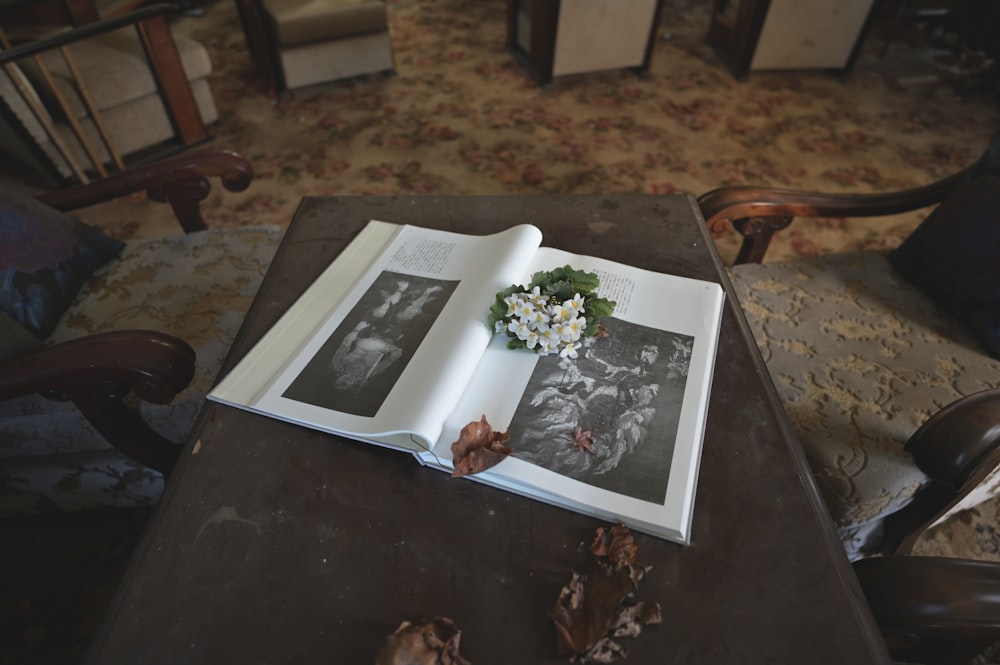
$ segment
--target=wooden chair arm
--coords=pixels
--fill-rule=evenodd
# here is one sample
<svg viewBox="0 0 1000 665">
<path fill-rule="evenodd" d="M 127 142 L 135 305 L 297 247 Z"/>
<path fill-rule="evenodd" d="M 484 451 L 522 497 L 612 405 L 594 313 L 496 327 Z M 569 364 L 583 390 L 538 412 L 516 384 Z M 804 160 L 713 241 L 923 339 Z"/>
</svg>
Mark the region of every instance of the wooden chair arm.
<svg viewBox="0 0 1000 665">
<path fill-rule="evenodd" d="M 39 196 L 40 201 L 61 211 L 69 211 L 108 201 L 129 194 L 145 190 L 152 200 L 170 204 L 186 233 L 206 229 L 200 213 L 200 202 L 206 198 L 211 188 L 208 178 L 218 177 L 227 191 L 238 192 L 248 188 L 254 176 L 252 165 L 243 157 L 232 152 L 206 150 L 178 156 L 111 175 L 100 180 L 71 187 Z"/>
<path fill-rule="evenodd" d="M 935 557 L 908 557 L 866 558 L 855 562 L 853 566 L 870 607 L 895 658 L 909 662 L 961 663 L 974 656 L 1000 637 L 1000 563 Z"/>
<path fill-rule="evenodd" d="M 933 416 L 912 435 L 905 445 L 905 450 L 910 453 L 921 470 L 936 481 L 947 485 L 957 492 L 977 483 L 993 468 L 982 469 L 983 464 L 990 461 L 1000 449 L 1000 387 L 972 394 L 948 405 Z"/>
<path fill-rule="evenodd" d="M 896 214 L 926 207 L 940 202 L 959 181 L 966 177 L 969 168 L 931 184 L 898 192 L 878 194 L 834 194 L 750 186 L 734 186 L 715 189 L 699 197 L 698 202 L 704 219 L 711 233 L 717 237 L 732 227 L 745 238 L 734 264 L 759 263 L 763 258 L 774 233 L 788 226 L 795 217 L 869 217 Z"/>
<path fill-rule="evenodd" d="M 926 527 L 935 522 L 984 481 L 1000 464 L 1000 388 L 975 393 L 950 404 L 934 415 L 911 436 L 904 447 L 917 465 L 932 481 L 918 492 L 911 503 L 886 519 L 882 554 L 904 554 L 910 551 L 915 541 Z"/>
<path fill-rule="evenodd" d="M 130 391 L 147 402 L 166 404 L 188 386 L 194 375 L 195 352 L 185 342 L 165 334 L 149 331 L 121 331 L 98 334 L 27 352 L 0 362 L 0 399 L 8 399 L 29 394 L 40 393 L 55 400 L 72 401 L 99 433 L 120 451 L 138 462 L 168 475 L 174 467 L 181 447 L 153 431 L 135 410 L 122 401 Z"/>
<path fill-rule="evenodd" d="M 145 401 L 161 404 L 169 403 L 189 384 L 194 375 L 195 352 L 188 344 L 177 338 L 155 331 L 117 331 L 97 334 L 29 351 L 0 362 L 0 399 L 8 399 L 34 393 L 41 393 L 53 399 L 67 400 L 94 393 L 122 396 L 130 390 Z"/>
</svg>

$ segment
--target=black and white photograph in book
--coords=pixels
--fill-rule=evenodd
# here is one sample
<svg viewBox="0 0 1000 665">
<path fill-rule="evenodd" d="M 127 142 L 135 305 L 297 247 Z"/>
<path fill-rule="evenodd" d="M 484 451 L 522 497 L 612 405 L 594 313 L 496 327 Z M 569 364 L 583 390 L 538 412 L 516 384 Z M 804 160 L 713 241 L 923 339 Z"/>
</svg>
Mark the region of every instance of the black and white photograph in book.
<svg viewBox="0 0 1000 665">
<path fill-rule="evenodd" d="M 665 499 L 668 479 L 694 340 L 691 336 L 660 330 L 615 319 L 607 320 L 609 336 L 599 339 L 587 338 L 577 360 L 551 355 L 540 357 L 513 417 L 509 430 L 514 456 L 585 483 L 652 503 L 662 503 Z"/>
<path fill-rule="evenodd" d="M 435 279 L 383 271 L 282 395 L 286 398 L 354 415 L 370 417 L 376 414 L 458 285 L 458 281 Z"/>
</svg>

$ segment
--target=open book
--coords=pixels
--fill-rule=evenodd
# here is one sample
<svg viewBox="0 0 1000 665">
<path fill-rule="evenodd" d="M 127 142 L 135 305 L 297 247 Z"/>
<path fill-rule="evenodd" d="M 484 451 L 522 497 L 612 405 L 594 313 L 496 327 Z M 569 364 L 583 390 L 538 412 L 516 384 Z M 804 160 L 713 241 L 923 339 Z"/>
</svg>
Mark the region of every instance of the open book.
<svg viewBox="0 0 1000 665">
<path fill-rule="evenodd" d="M 724 296 L 718 284 L 642 270 L 606 260 L 541 247 L 542 234 L 535 226 L 521 225 L 493 235 L 475 236 L 372 221 L 208 396 L 213 400 L 353 439 L 410 451 L 425 465 L 452 471 L 451 446 L 464 426 L 485 416 L 495 431 L 509 430 L 512 455 L 484 472 L 467 477 L 526 496 L 611 521 L 620 520 L 636 530 L 687 544 Z M 528 284 L 533 273 L 566 265 L 600 276 L 599 295 L 617 303 L 613 317 L 604 321 L 610 335 L 599 339 L 588 338 L 575 359 L 506 348 L 507 338 L 488 329 L 487 317 L 496 293 L 513 284 Z M 593 454 L 573 445 L 577 426 L 594 434 Z"/>
</svg>

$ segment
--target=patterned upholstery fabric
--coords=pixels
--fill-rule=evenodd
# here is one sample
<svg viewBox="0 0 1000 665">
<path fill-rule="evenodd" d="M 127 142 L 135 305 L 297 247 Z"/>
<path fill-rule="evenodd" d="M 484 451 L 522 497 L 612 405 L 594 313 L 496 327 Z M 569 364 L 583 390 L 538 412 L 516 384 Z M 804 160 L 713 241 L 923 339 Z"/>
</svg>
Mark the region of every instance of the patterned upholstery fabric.
<svg viewBox="0 0 1000 665">
<path fill-rule="evenodd" d="M 1000 385 L 1000 361 L 991 358 L 963 325 L 896 274 L 884 253 L 862 252 L 821 256 L 782 263 L 737 266 L 730 271 L 734 287 L 847 550 L 852 559 L 862 557 L 867 546 L 877 543 L 883 518 L 909 502 L 915 491 L 928 480 L 902 449 L 908 437 L 934 412 L 963 396 Z"/>
<path fill-rule="evenodd" d="M 153 428 L 171 440 L 183 442 L 218 371 L 273 256 L 281 233 L 279 227 L 249 227 L 240 229 L 218 229 L 181 236 L 129 242 L 119 259 L 94 273 L 48 341 L 64 341 L 97 332 L 139 328 L 159 330 L 184 339 L 197 351 L 196 375 L 190 387 L 168 406 L 142 404 L 140 410 Z M 131 462 L 102 439 L 71 404 L 58 404 L 36 395 L 0 403 L 0 514 L 155 503 L 163 487 L 161 474 Z"/>
</svg>

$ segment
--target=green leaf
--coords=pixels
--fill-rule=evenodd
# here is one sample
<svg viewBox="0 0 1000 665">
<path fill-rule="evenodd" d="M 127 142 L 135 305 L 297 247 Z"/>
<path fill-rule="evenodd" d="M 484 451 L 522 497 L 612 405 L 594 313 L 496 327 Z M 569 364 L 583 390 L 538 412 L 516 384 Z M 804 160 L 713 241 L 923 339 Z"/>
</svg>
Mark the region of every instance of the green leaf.
<svg viewBox="0 0 1000 665">
<path fill-rule="evenodd" d="M 574 269 L 567 265 L 563 269 L 567 274 L 567 279 L 573 286 L 575 292 L 585 295 L 591 293 L 599 287 L 600 281 L 596 274 Z"/>
<path fill-rule="evenodd" d="M 608 300 L 604 298 L 592 295 L 585 296 L 584 305 L 589 317 L 595 320 L 612 316 L 616 303 Z"/>
<path fill-rule="evenodd" d="M 528 291 L 537 286 L 545 294 L 565 300 L 570 298 L 577 293 L 584 295 L 592 292 L 598 288 L 600 282 L 597 274 L 575 269 L 567 265 L 548 271 L 540 271 L 533 274 L 531 282 L 527 288 Z"/>
<path fill-rule="evenodd" d="M 571 298 L 575 295 L 573 284 L 568 281 L 560 280 L 549 284 L 543 289 L 543 293 L 561 302 Z"/>
<path fill-rule="evenodd" d="M 507 344 L 507 348 L 511 350 L 526 349 L 526 343 L 522 340 L 515 337 L 510 339 Z"/>
</svg>

